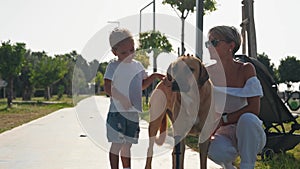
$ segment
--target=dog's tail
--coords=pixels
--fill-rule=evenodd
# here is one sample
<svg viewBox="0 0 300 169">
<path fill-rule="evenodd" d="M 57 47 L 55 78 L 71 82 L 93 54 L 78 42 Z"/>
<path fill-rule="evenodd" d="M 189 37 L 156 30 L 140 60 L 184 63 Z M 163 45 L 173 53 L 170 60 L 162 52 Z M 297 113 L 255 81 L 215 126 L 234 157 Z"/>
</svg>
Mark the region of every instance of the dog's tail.
<svg viewBox="0 0 300 169">
<path fill-rule="evenodd" d="M 155 143 L 158 145 L 162 145 L 165 141 L 167 133 L 166 131 L 167 129 L 167 115 L 165 115 L 162 120 L 159 130 L 159 136 L 155 138 Z"/>
</svg>

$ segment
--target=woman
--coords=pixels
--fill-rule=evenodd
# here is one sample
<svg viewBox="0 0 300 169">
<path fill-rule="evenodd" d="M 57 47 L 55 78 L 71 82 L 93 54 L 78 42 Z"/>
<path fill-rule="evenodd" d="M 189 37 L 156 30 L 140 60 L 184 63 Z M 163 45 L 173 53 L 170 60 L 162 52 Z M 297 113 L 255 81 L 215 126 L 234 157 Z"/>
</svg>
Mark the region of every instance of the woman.
<svg viewBox="0 0 300 169">
<path fill-rule="evenodd" d="M 243 169 L 254 169 L 257 153 L 262 150 L 266 142 L 266 137 L 262 127 L 262 123 L 258 116 L 260 108 L 260 99 L 263 95 L 262 88 L 256 74 L 254 66 L 250 63 L 244 63 L 234 60 L 234 56 L 241 44 L 241 37 L 236 28 L 227 26 L 218 26 L 209 30 L 208 36 L 209 40 L 205 44 L 209 51 L 211 59 L 217 60 L 215 64 L 207 68 L 214 86 L 215 97 L 216 105 L 215 107 L 217 112 L 222 114 L 218 129 L 216 131 L 211 142 L 209 150 L 209 157 L 215 162 L 221 165 L 226 169 L 231 169 L 235 168 L 232 163 L 239 154 L 241 159 L 240 168 Z M 223 95 L 225 97 L 219 97 Z"/>
</svg>

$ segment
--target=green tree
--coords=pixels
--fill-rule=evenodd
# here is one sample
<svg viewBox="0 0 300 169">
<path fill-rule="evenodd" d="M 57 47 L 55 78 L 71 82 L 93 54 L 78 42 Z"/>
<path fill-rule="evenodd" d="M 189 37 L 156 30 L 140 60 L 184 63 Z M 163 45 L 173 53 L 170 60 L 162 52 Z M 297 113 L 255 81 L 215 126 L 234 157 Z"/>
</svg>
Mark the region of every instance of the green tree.
<svg viewBox="0 0 300 169">
<path fill-rule="evenodd" d="M 177 9 L 180 13 L 180 14 L 177 13 L 178 16 L 181 20 L 182 27 L 181 28 L 181 54 L 182 56 L 185 52 L 184 41 L 184 34 L 185 20 L 190 12 L 192 13 L 195 11 L 196 5 L 196 0 L 163 0 L 162 4 L 170 4 L 173 9 Z M 211 12 L 216 10 L 216 6 L 217 2 L 214 0 L 203 0 L 203 7 L 204 13 L 207 12 Z"/>
<path fill-rule="evenodd" d="M 146 53 L 150 53 L 152 50 L 153 54 L 153 72 L 157 72 L 157 58 L 162 52 L 168 53 L 172 51 L 172 46 L 168 40 L 166 36 L 158 31 L 149 31 L 151 32 L 146 32 L 140 33 L 139 40 L 139 47 L 136 52 L 137 56 L 143 58 L 141 57 L 146 56 Z M 146 103 L 148 103 L 148 98 L 150 90 L 154 88 L 155 81 L 151 87 L 150 85 L 148 89 L 147 87 L 145 94 L 146 94 Z M 144 65 L 145 68 L 149 66 L 148 65 Z M 146 64 L 148 63 L 143 63 Z"/>
<path fill-rule="evenodd" d="M 78 54 L 76 58 L 76 67 L 81 69 L 84 74 L 85 78 L 87 83 L 91 81 L 95 76 L 96 72 L 95 71 L 94 75 L 92 75 L 91 70 L 87 61 L 79 54 Z"/>
<path fill-rule="evenodd" d="M 31 69 L 35 61 L 34 55 L 30 54 L 33 53 L 29 50 L 27 50 L 25 55 L 24 56 L 24 61 L 22 65 L 21 73 L 19 77 L 22 88 L 22 100 L 31 100 L 31 98 L 33 94 L 34 89 L 34 85 L 30 82 L 30 77 Z"/>
<path fill-rule="evenodd" d="M 89 76 L 93 77 L 92 80 L 96 77 L 98 72 L 99 62 L 98 60 L 94 59 L 93 61 L 89 62 L 89 65 L 88 63 L 90 72 L 91 75 Z"/>
<path fill-rule="evenodd" d="M 58 100 L 60 100 L 63 96 L 65 89 L 66 88 L 62 85 L 58 85 L 57 99 Z"/>
<path fill-rule="evenodd" d="M 298 58 L 297 60 L 295 56 L 287 56 L 287 57 L 281 60 L 280 59 L 280 64 L 278 68 L 278 70 L 280 78 L 280 82 L 287 83 L 285 84 L 289 84 L 289 82 L 299 82 L 300 80 L 300 75 L 299 77 L 300 71 L 300 61 Z"/>
<path fill-rule="evenodd" d="M 149 58 L 146 53 L 145 50 L 139 50 L 135 52 L 137 53 L 136 54 L 135 59 L 141 62 L 145 69 L 147 69 L 150 64 Z"/>
<path fill-rule="evenodd" d="M 168 53 L 172 51 L 172 46 L 168 40 L 166 36 L 158 31 L 148 31 L 150 32 L 146 32 L 140 33 L 139 40 L 139 48 L 137 49 L 137 53 L 140 53 L 141 55 L 145 55 L 147 51 L 148 53 L 152 51 L 153 51 L 153 72 L 157 72 L 157 58 L 159 55 L 160 54 L 164 52 Z"/>
<path fill-rule="evenodd" d="M 276 69 L 274 64 L 269 61 L 271 61 L 268 56 L 268 55 L 263 52 L 262 54 L 258 54 L 258 55 L 257 59 L 263 64 L 264 64 L 269 72 L 272 76 L 274 80 L 278 83 L 279 82 L 279 78 L 277 74 L 276 73 L 277 70 Z"/>
<path fill-rule="evenodd" d="M 86 77 L 84 73 L 80 67 L 75 66 L 74 68 L 72 82 L 72 91 L 73 97 L 75 97 L 81 93 L 79 92 L 81 92 L 85 91 L 87 84 Z"/>
<path fill-rule="evenodd" d="M 98 71 L 95 78 L 94 77 L 93 81 L 95 84 L 95 90 L 96 94 L 99 94 L 104 85 L 104 78 L 102 73 Z"/>
<path fill-rule="evenodd" d="M 98 67 L 98 71 L 102 73 L 103 74 L 105 74 L 106 68 L 108 64 L 108 62 L 104 62 L 100 63 Z"/>
<path fill-rule="evenodd" d="M 68 71 L 65 75 L 61 82 L 65 87 L 66 95 L 67 93 L 68 97 L 71 97 L 72 95 L 72 83 L 73 75 L 76 59 L 78 55 L 76 51 L 73 51 L 64 55 L 67 61 L 67 67 L 66 67 Z"/>
<path fill-rule="evenodd" d="M 40 57 L 38 61 L 35 65 L 31 72 L 31 76 L 30 79 L 32 83 L 36 86 L 44 88 L 45 92 L 45 99 L 49 100 L 51 98 L 51 94 L 50 90 L 51 86 L 55 84 L 61 80 L 68 71 L 67 68 L 67 62 L 66 58 L 60 55 L 56 55 L 54 58 L 52 57 L 47 56 L 45 52 L 40 53 L 39 51 L 36 55 L 40 55 Z"/>
<path fill-rule="evenodd" d="M 8 82 L 7 100 L 7 104 L 10 109 L 13 97 L 14 90 L 13 89 L 14 84 L 14 80 L 21 72 L 22 65 L 24 60 L 24 56 L 26 52 L 25 43 L 17 43 L 12 45 L 9 41 L 5 42 L 2 42 L 2 46 L 0 48 L 0 71 L 2 78 Z"/>
</svg>

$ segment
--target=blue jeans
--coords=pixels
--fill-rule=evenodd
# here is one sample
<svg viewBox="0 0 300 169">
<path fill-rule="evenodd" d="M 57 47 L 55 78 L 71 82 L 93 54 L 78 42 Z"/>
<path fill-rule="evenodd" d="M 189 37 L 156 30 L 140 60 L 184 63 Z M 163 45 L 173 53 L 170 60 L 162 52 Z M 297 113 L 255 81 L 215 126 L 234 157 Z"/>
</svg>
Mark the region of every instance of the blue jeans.
<svg viewBox="0 0 300 169">
<path fill-rule="evenodd" d="M 139 134 L 140 130 L 139 125 L 139 116 L 138 112 L 109 112 L 107 118 L 106 124 L 107 132 L 107 138 L 109 142 L 118 143 L 128 143 L 137 144 L 138 142 Z"/>
</svg>

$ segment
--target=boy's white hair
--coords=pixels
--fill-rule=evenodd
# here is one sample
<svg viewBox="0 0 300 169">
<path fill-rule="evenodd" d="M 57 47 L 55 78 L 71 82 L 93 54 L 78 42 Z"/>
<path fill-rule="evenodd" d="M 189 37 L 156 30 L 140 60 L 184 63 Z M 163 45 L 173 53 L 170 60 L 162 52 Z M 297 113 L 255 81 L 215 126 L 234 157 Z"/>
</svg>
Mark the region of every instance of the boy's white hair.
<svg viewBox="0 0 300 169">
<path fill-rule="evenodd" d="M 115 28 L 110 34 L 109 39 L 110 45 L 112 48 L 113 49 L 117 48 L 117 45 L 121 42 L 127 39 L 133 39 L 133 37 L 131 33 L 128 29 L 122 28 Z"/>
</svg>

